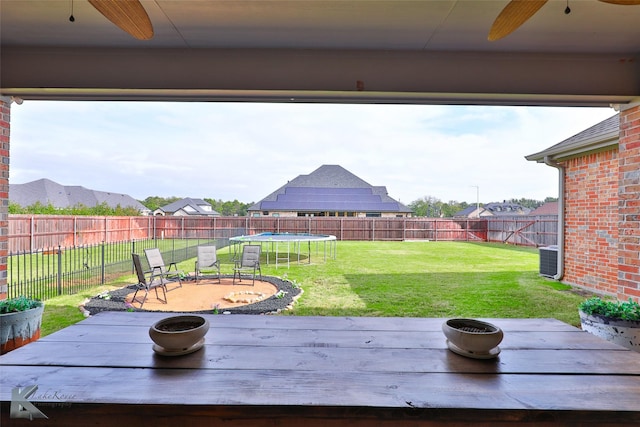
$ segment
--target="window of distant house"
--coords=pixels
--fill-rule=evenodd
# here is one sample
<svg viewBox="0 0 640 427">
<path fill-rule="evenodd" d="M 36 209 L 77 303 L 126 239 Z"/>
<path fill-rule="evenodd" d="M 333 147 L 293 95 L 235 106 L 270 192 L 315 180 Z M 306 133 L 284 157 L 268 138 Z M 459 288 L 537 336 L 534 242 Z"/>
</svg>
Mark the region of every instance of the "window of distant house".
<svg viewBox="0 0 640 427">
<path fill-rule="evenodd" d="M 255 212 L 251 215 L 254 217 L 260 217 L 260 213 L 259 212 Z"/>
<path fill-rule="evenodd" d="M 275 213 L 271 215 L 274 217 L 278 217 L 281 215 L 279 213 Z"/>
<path fill-rule="evenodd" d="M 377 212 L 367 212 L 366 215 L 366 217 L 381 217 L 381 213 Z"/>
<path fill-rule="evenodd" d="M 269 211 L 263 211 L 262 214 L 264 216 L 269 216 Z"/>
</svg>

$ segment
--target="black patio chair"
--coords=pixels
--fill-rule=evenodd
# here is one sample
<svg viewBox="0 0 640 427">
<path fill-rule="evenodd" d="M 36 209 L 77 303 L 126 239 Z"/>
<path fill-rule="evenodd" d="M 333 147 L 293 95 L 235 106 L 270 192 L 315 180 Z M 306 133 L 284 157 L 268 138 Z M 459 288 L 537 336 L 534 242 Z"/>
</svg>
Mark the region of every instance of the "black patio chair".
<svg viewBox="0 0 640 427">
<path fill-rule="evenodd" d="M 132 256 L 135 269 L 138 280 L 137 288 L 132 299 L 132 303 L 140 303 L 140 308 L 142 308 L 146 300 L 150 290 L 155 290 L 156 298 L 163 303 L 167 304 L 167 283 L 171 283 L 177 281 L 173 278 L 168 278 L 161 273 L 155 274 L 149 271 L 150 275 L 148 279 L 146 275 L 148 273 L 144 271 L 141 264 L 140 258 L 138 254 L 133 253 Z M 144 295 L 141 299 L 137 298 L 137 293 L 144 290 Z M 159 287 L 164 295 L 164 299 L 159 296 L 158 291 Z"/>
</svg>

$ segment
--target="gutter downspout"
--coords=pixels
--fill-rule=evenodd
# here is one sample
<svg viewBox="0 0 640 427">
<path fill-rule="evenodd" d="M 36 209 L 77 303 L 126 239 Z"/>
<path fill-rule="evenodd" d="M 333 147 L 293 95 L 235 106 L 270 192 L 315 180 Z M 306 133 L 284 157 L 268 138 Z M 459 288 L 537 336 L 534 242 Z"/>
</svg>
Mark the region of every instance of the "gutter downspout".
<svg viewBox="0 0 640 427">
<path fill-rule="evenodd" d="M 564 189 L 565 191 L 565 167 L 552 160 L 549 156 L 544 156 L 544 163 L 547 165 L 558 169 L 559 174 L 558 221 L 558 230 L 557 234 L 558 246 L 558 252 L 557 265 L 558 269 L 557 274 L 553 276 L 553 279 L 560 281 L 564 275 L 564 258 L 565 260 L 564 252 L 564 228 L 565 216 L 564 212 L 565 196 Z"/>
</svg>

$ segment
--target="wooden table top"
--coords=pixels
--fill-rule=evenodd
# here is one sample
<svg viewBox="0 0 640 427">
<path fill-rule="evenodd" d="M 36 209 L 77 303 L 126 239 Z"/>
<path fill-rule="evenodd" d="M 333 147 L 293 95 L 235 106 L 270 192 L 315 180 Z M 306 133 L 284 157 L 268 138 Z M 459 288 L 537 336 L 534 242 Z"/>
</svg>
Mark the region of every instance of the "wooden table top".
<svg viewBox="0 0 640 427">
<path fill-rule="evenodd" d="M 446 318 L 387 318 L 206 315 L 211 324 L 203 349 L 185 356 L 165 357 L 154 354 L 148 328 L 168 313 L 104 312 L 0 357 L 2 425 L 22 425 L 23 420 L 8 418 L 7 412 L 15 387 L 39 386 L 29 400 L 49 416 L 48 425 L 69 425 L 71 415 L 95 416 L 97 425 L 118 425 L 147 412 L 142 423 L 161 416 L 171 420 L 179 407 L 180 419 L 193 425 L 209 425 L 212 419 L 243 419 L 244 425 L 260 425 L 266 419 L 279 419 L 278 425 L 341 425 L 342 420 L 349 425 L 404 425 L 464 425 L 474 419 L 474 425 L 494 425 L 499 420 L 521 424 L 552 425 L 580 422 L 596 425 L 640 424 L 640 355 L 554 319 L 483 319 L 504 329 L 499 358 L 479 361 L 449 352 L 441 327 Z M 97 417 L 106 410 L 112 417 Z"/>
</svg>

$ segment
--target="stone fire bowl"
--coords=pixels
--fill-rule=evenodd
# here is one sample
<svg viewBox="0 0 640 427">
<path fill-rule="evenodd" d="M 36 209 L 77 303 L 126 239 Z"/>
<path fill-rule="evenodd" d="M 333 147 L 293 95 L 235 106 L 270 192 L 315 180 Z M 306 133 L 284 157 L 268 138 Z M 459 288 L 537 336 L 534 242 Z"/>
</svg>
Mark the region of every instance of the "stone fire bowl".
<svg viewBox="0 0 640 427">
<path fill-rule="evenodd" d="M 183 354 L 200 349 L 204 341 L 204 337 L 209 329 L 209 321 L 203 317 L 195 315 L 180 315 L 162 319 L 151 326 L 149 330 L 149 336 L 156 345 L 153 350 L 160 354 L 173 355 Z"/>
<path fill-rule="evenodd" d="M 473 319 L 459 319 L 448 319 L 442 326 L 442 330 L 448 341 L 450 348 L 454 352 L 472 357 L 476 356 L 481 357 L 491 357 L 497 355 L 499 352 L 498 346 L 501 342 L 503 338 L 503 331 L 498 327 L 493 324 Z"/>
</svg>

